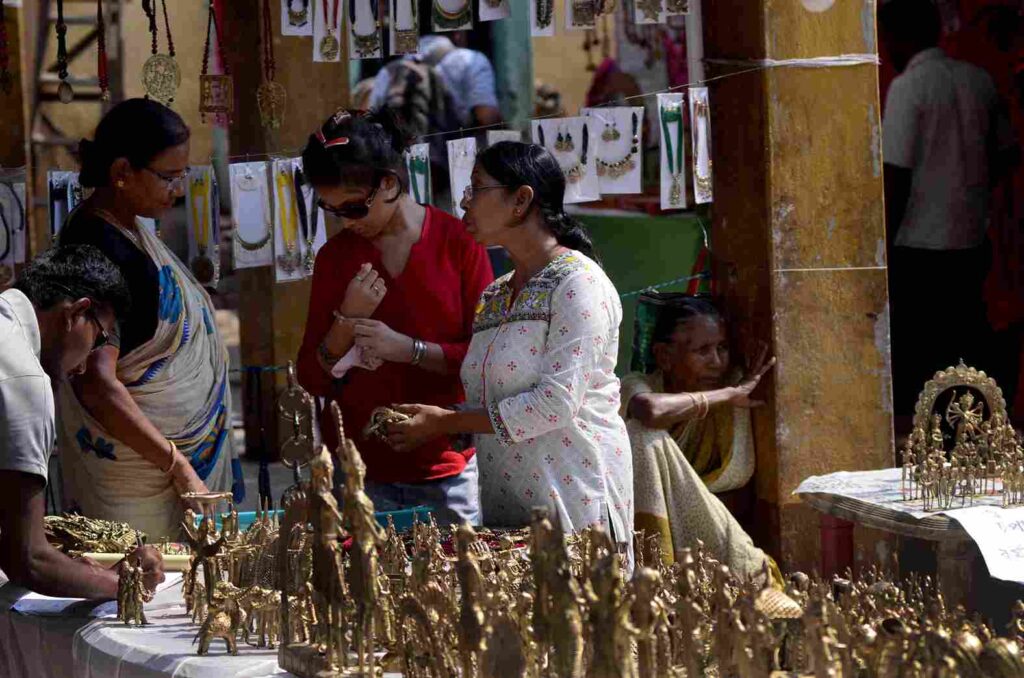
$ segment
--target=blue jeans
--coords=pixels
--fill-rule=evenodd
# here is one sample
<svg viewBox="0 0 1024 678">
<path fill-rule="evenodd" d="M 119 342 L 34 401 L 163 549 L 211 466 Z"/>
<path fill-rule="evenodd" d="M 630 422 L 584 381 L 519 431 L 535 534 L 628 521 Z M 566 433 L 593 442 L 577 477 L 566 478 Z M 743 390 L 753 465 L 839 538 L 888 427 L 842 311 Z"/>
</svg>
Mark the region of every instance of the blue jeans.
<svg viewBox="0 0 1024 678">
<path fill-rule="evenodd" d="M 373 502 L 376 511 L 396 511 L 424 505 L 431 509 L 438 524 L 443 526 L 468 522 L 474 526 L 482 525 L 478 479 L 478 467 L 476 455 L 468 461 L 463 473 L 441 479 L 419 483 L 379 483 L 371 481 L 365 481 L 365 492 Z"/>
</svg>

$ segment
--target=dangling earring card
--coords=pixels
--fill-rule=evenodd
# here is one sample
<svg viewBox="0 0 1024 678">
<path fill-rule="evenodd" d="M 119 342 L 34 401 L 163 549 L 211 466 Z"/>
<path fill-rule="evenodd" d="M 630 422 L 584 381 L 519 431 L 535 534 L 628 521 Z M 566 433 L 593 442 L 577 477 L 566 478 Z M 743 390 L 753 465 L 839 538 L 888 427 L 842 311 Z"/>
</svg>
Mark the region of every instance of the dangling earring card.
<svg viewBox="0 0 1024 678">
<path fill-rule="evenodd" d="M 340 6 L 341 0 L 311 0 L 314 4 L 311 10 L 312 26 L 312 41 L 313 61 L 321 63 L 330 62 L 338 62 L 341 58 L 341 27 Z"/>
<path fill-rule="evenodd" d="M 645 25 L 662 24 L 666 22 L 666 18 L 664 4 L 664 0 L 634 0 L 635 23 L 639 25 Z"/>
<path fill-rule="evenodd" d="M 390 38 L 390 55 L 399 55 L 414 54 L 418 53 L 419 37 L 419 25 L 418 12 L 419 0 L 392 0 L 391 18 L 389 22 Z"/>
<path fill-rule="evenodd" d="M 665 17 L 680 16 L 689 14 L 689 0 L 665 0 Z"/>
<path fill-rule="evenodd" d="M 3 223 L 11 241 L 11 248 L 15 263 L 25 263 L 27 245 L 25 203 L 25 183 L 21 180 L 16 182 L 3 179 L 0 183 L 0 209 L 4 215 Z M 0 252 L 4 250 L 5 244 L 0 242 Z"/>
<path fill-rule="evenodd" d="M 690 114 L 693 156 L 693 178 L 695 202 L 699 204 L 712 202 L 713 196 L 713 166 L 711 152 L 711 140 L 709 95 L 707 87 L 689 88 Z"/>
<path fill-rule="evenodd" d="M 412 145 L 405 154 L 405 158 L 409 182 L 409 195 L 418 203 L 422 205 L 432 205 L 430 147 L 428 143 Z"/>
<path fill-rule="evenodd" d="M 447 143 L 451 193 L 453 205 L 453 212 L 457 217 L 462 218 L 464 214 L 461 204 L 466 188 L 471 182 L 471 174 L 474 166 L 477 149 L 475 137 L 450 140 Z"/>
<path fill-rule="evenodd" d="M 565 27 L 567 31 L 591 30 L 596 27 L 596 4 L 595 0 L 565 0 Z"/>
<path fill-rule="evenodd" d="M 51 237 L 55 242 L 68 215 L 80 198 L 81 190 L 78 186 L 77 173 L 69 171 L 51 170 L 47 172 L 47 203 Z"/>
<path fill-rule="evenodd" d="M 273 261 L 273 250 L 271 242 L 273 235 L 273 225 L 268 168 L 268 162 L 251 162 L 230 165 L 230 196 L 234 224 L 233 235 L 234 265 L 236 269 L 250 268 L 270 265 Z"/>
<path fill-rule="evenodd" d="M 432 23 L 435 32 L 447 32 L 468 29 L 472 29 L 473 15 L 473 0 L 431 0 Z"/>
<path fill-rule="evenodd" d="M 612 108 L 584 108 L 580 112 L 591 121 L 591 126 L 597 138 L 596 167 L 601 194 L 634 194 L 642 192 L 642 126 L 644 115 L 644 107 L 616 107 Z"/>
<path fill-rule="evenodd" d="M 504 19 L 508 18 L 512 14 L 509 5 L 510 0 L 479 0 L 479 21 L 486 22 Z"/>
<path fill-rule="evenodd" d="M 316 256 L 322 246 L 326 241 L 326 217 L 322 209 L 318 205 L 315 191 L 311 183 L 307 180 L 303 171 L 301 159 L 294 159 L 293 164 L 293 173 L 296 199 L 299 221 L 299 249 L 302 253 L 301 264 L 302 273 L 306 278 L 313 275 Z"/>
<path fill-rule="evenodd" d="M 216 287 L 219 280 L 219 249 L 216 230 L 216 214 L 219 208 L 216 204 L 215 178 L 212 167 L 208 165 L 191 167 L 186 192 L 186 223 L 188 238 L 189 266 L 197 281 L 204 287 Z"/>
<path fill-rule="evenodd" d="M 283 36 L 308 36 L 313 35 L 313 8 L 310 4 L 315 0 L 281 0 L 281 32 Z"/>
<path fill-rule="evenodd" d="M 299 209 L 296 197 L 294 167 L 298 164 L 298 160 L 286 159 L 274 161 L 272 169 L 273 190 L 274 236 L 273 240 L 275 269 L 275 280 L 279 283 L 299 280 L 304 277 L 303 266 L 303 254 L 300 243 L 299 222 Z"/>
<path fill-rule="evenodd" d="M 518 130 L 487 130 L 486 137 L 487 145 L 491 146 L 502 141 L 511 141 L 522 142 L 522 132 Z"/>
<path fill-rule="evenodd" d="M 529 6 L 531 26 L 531 37 L 550 37 L 555 35 L 554 4 L 555 0 L 527 0 Z"/>
<path fill-rule="evenodd" d="M 348 18 L 349 36 L 349 59 L 379 59 L 382 55 L 382 31 L 378 0 L 346 0 L 349 8 Z"/>
<path fill-rule="evenodd" d="M 684 150 L 685 137 L 684 130 L 684 102 L 682 93 L 657 94 L 658 102 L 658 113 L 661 141 L 660 163 L 661 205 L 662 210 L 681 209 L 686 206 L 684 159 L 685 155 Z"/>
<path fill-rule="evenodd" d="M 557 119 L 533 120 L 533 142 L 543 146 L 554 155 L 566 178 L 564 204 L 588 202 L 601 199 L 595 159 L 596 140 L 591 132 L 591 122 L 583 116 Z"/>
</svg>

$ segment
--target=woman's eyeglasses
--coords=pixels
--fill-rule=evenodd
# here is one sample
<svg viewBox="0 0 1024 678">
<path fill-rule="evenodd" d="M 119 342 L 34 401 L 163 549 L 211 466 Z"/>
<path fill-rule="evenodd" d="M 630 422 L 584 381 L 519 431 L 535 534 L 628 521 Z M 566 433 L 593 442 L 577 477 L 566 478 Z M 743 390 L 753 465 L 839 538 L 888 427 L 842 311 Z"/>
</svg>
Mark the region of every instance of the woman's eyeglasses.
<svg viewBox="0 0 1024 678">
<path fill-rule="evenodd" d="M 503 188 L 510 188 L 506 185 L 492 185 L 478 186 L 474 187 L 471 183 L 465 187 L 463 194 L 465 201 L 472 201 L 476 192 L 492 189 Z"/>
<path fill-rule="evenodd" d="M 174 175 L 166 175 L 147 166 L 142 168 L 162 180 L 165 184 L 168 190 L 172 192 L 184 189 L 190 173 L 190 169 L 186 169 L 182 173 Z"/>
<path fill-rule="evenodd" d="M 327 204 L 322 198 L 317 197 L 317 205 L 326 212 L 336 216 L 352 220 L 356 220 L 364 218 L 368 215 L 374 199 L 380 187 L 375 187 L 364 200 L 350 201 L 336 206 Z"/>
</svg>

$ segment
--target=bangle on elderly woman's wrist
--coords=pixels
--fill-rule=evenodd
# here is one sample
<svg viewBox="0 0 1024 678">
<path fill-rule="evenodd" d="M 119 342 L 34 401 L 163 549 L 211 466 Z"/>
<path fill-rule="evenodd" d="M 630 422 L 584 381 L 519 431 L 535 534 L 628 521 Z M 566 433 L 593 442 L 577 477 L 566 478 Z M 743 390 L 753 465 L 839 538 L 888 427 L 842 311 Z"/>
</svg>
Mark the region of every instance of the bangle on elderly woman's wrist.
<svg viewBox="0 0 1024 678">
<path fill-rule="evenodd" d="M 427 344 L 423 341 L 419 339 L 413 339 L 413 348 L 411 364 L 414 365 L 419 365 L 425 356 L 427 351 Z"/>
</svg>

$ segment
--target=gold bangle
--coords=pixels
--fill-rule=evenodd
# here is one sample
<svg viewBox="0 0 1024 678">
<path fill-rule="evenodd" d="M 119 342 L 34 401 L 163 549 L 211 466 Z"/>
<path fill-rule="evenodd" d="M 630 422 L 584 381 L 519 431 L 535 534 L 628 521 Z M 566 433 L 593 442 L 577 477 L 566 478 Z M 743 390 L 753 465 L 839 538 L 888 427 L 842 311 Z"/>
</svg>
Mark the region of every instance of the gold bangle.
<svg viewBox="0 0 1024 678">
<path fill-rule="evenodd" d="M 177 455 L 178 449 L 173 441 L 167 440 L 170 446 L 170 463 L 169 467 L 165 470 L 162 471 L 165 475 L 170 476 L 177 463 Z"/>
<path fill-rule="evenodd" d="M 710 407 L 708 397 L 702 392 L 698 394 L 700 401 L 700 411 L 699 418 L 704 419 L 708 415 Z"/>
</svg>

